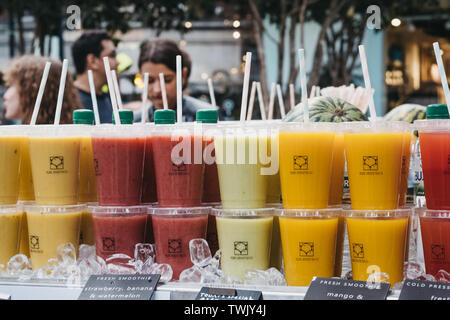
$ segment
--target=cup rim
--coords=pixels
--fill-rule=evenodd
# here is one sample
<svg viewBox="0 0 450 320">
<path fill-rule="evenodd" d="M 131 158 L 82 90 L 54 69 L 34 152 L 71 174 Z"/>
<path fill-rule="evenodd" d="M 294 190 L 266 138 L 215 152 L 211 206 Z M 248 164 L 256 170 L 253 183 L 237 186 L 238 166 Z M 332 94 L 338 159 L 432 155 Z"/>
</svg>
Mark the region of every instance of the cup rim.
<svg viewBox="0 0 450 320">
<path fill-rule="evenodd" d="M 279 132 L 309 132 L 332 133 L 341 132 L 342 123 L 332 122 L 314 122 L 312 121 L 307 123 L 303 122 L 286 122 L 278 126 Z"/>
<path fill-rule="evenodd" d="M 93 205 L 89 205 L 86 210 L 94 215 L 138 215 L 143 214 L 141 215 L 147 214 L 148 207 L 147 205 L 127 206 L 107 206 Z"/>
<path fill-rule="evenodd" d="M 420 132 L 445 132 L 450 131 L 450 119 L 421 119 L 419 120 L 415 120 L 413 123 L 414 129 L 418 130 Z"/>
<path fill-rule="evenodd" d="M 353 218 L 381 218 L 379 217 L 388 218 L 398 218 L 409 217 L 414 214 L 414 208 L 398 208 L 400 209 L 372 210 L 349 210 L 343 209 L 343 215 L 348 218 L 348 217 Z"/>
<path fill-rule="evenodd" d="M 274 208 L 266 208 L 244 209 L 234 209 L 212 208 L 211 213 L 213 215 L 219 217 L 247 217 L 270 216 L 274 216 Z"/>
<path fill-rule="evenodd" d="M 378 121 L 353 121 L 341 122 L 341 129 L 343 133 L 363 133 L 367 132 L 372 133 L 395 132 L 402 133 L 406 132 L 411 129 L 411 123 L 404 121 L 390 121 L 380 120 Z"/>
<path fill-rule="evenodd" d="M 323 209 L 275 209 L 277 215 L 281 217 L 296 217 L 315 218 L 313 217 L 322 218 L 330 218 L 342 216 L 342 208 L 325 208 Z"/>
<path fill-rule="evenodd" d="M 33 204 L 31 205 L 23 205 L 23 210 L 28 213 L 57 213 L 61 214 L 75 212 L 80 212 L 85 211 L 87 207 L 85 204 L 67 205 L 41 205 Z"/>
<path fill-rule="evenodd" d="M 147 207 L 147 213 L 151 215 L 160 216 L 169 216 L 173 217 L 191 215 L 208 215 L 213 207 L 210 206 L 200 206 L 196 207 Z"/>
<path fill-rule="evenodd" d="M 450 219 L 450 210 L 426 209 L 428 208 L 416 208 L 416 210 L 418 214 L 419 217 L 426 218 L 431 218 L 446 219 Z"/>
<path fill-rule="evenodd" d="M 24 205 L 18 203 L 16 204 L 8 204 L 0 205 L 0 215 L 4 214 L 13 213 L 23 213 L 24 209 Z"/>
</svg>

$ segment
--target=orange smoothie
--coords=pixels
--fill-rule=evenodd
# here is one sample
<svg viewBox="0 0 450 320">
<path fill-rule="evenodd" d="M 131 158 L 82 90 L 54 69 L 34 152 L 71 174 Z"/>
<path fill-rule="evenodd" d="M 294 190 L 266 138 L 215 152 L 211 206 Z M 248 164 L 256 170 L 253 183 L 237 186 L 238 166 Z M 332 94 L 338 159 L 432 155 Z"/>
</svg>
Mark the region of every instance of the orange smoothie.
<svg viewBox="0 0 450 320">
<path fill-rule="evenodd" d="M 288 286 L 309 286 L 313 276 L 324 277 L 333 277 L 335 272 L 336 241 L 338 226 L 338 217 L 297 217 L 279 216 L 280 228 L 283 252 L 285 276 Z"/>
<path fill-rule="evenodd" d="M 330 187 L 328 204 L 331 206 L 341 205 L 342 203 L 343 192 L 344 174 L 345 161 L 344 144 L 344 138 L 343 134 L 336 134 L 334 143 L 333 158 L 332 166 Z"/>
<path fill-rule="evenodd" d="M 401 170 L 401 178 L 399 186 L 399 202 L 398 206 L 401 207 L 406 204 L 406 197 L 408 182 L 408 178 L 410 165 L 411 145 L 411 140 L 412 134 L 409 132 L 404 134 L 403 141 L 402 155 Z"/>
<path fill-rule="evenodd" d="M 34 187 L 31 169 L 31 164 L 29 148 L 29 138 L 25 136 L 22 140 L 21 155 L 20 173 L 19 196 L 19 201 L 35 201 Z"/>
<path fill-rule="evenodd" d="M 366 281 L 370 274 L 375 272 L 388 273 L 391 287 L 403 280 L 403 268 L 407 236 L 408 217 L 375 218 L 355 217 L 347 217 L 347 223 L 353 276 L 353 280 Z"/>
<path fill-rule="evenodd" d="M 2 136 L 3 128 L 0 132 L 0 205 L 16 204 L 18 200 L 19 190 L 19 173 L 21 158 L 21 149 L 23 137 L 20 137 L 18 132 L 16 137 L 15 135 Z"/>
<path fill-rule="evenodd" d="M 57 257 L 57 248 L 64 243 L 71 243 L 76 249 L 78 254 L 79 239 L 80 235 L 80 225 L 82 212 L 86 209 L 82 206 L 50 207 L 42 207 L 37 206 L 33 207 L 26 207 L 28 226 L 29 244 L 31 263 L 33 271 L 46 265 L 49 259 Z"/>
<path fill-rule="evenodd" d="M 296 131 L 295 127 L 289 131 L 280 131 L 279 136 L 279 150 L 280 178 L 283 206 L 287 209 L 301 208 L 306 209 L 313 209 L 326 208 L 328 204 L 333 153 L 333 149 L 335 134 L 328 127 L 328 131 L 318 132 L 310 132 Z"/>
<path fill-rule="evenodd" d="M 10 258 L 19 253 L 19 247 L 21 226 L 21 222 L 23 213 L 18 207 L 14 206 L 1 206 L 0 209 L 0 270 L 5 269 Z"/>
</svg>

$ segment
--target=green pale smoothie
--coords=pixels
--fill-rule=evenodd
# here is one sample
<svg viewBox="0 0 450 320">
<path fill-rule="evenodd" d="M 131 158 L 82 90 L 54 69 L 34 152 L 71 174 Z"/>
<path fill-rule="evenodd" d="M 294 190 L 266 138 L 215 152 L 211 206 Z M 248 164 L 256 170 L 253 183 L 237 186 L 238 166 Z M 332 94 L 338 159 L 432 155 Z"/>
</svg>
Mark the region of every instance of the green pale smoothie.
<svg viewBox="0 0 450 320">
<path fill-rule="evenodd" d="M 229 217 L 217 216 L 216 218 L 219 246 L 222 252 L 221 261 L 221 268 L 226 275 L 243 279 L 247 270 L 267 270 L 270 266 L 270 254 L 272 234 L 273 216 L 249 216 Z"/>
</svg>

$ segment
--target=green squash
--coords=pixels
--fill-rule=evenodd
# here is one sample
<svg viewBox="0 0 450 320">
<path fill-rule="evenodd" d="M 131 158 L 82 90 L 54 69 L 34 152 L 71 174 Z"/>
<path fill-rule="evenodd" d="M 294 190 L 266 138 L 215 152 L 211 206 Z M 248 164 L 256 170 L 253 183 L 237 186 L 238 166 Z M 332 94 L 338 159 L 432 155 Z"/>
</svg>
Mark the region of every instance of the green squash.
<svg viewBox="0 0 450 320">
<path fill-rule="evenodd" d="M 361 121 L 368 121 L 368 117 L 359 109 L 355 106 L 339 98 L 320 96 L 308 100 L 309 112 L 309 119 L 313 122 L 338 122 Z M 283 121 L 290 122 L 301 122 L 304 120 L 303 115 L 303 105 L 300 104 L 287 113 Z"/>
</svg>

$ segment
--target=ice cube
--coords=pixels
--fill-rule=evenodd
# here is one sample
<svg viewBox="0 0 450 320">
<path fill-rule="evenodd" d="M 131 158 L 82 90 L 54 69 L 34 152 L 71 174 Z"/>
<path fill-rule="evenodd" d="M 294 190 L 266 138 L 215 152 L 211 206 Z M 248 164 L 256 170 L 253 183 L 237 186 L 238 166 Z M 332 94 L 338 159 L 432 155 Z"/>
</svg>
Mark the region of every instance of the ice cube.
<svg viewBox="0 0 450 320">
<path fill-rule="evenodd" d="M 205 267 L 201 269 L 202 278 L 201 281 L 203 283 L 218 283 L 222 282 L 222 277 L 223 279 L 224 275 L 223 271 L 218 268 L 213 265 L 215 264 L 210 264 Z"/>
<path fill-rule="evenodd" d="M 197 266 L 201 267 L 205 266 L 210 263 L 210 261 L 212 258 L 211 252 L 208 244 L 206 240 L 204 239 L 198 238 L 200 239 L 194 239 L 190 240 L 189 244 L 190 252 L 190 257 L 193 264 Z"/>
<path fill-rule="evenodd" d="M 73 244 L 71 243 L 64 243 L 60 245 L 59 245 L 57 249 L 57 260 L 61 263 L 70 265 L 71 264 L 75 264 L 76 262 L 76 250 Z"/>
<path fill-rule="evenodd" d="M 404 278 L 413 280 L 422 278 L 425 274 L 425 272 L 420 264 L 412 262 L 406 262 L 404 265 Z"/>
<path fill-rule="evenodd" d="M 446 283 L 450 283 L 450 273 L 444 270 L 439 270 L 437 274 L 435 276 L 436 281 Z"/>
<path fill-rule="evenodd" d="M 191 282 L 200 283 L 202 279 L 202 273 L 201 269 L 197 266 L 195 264 L 193 267 L 183 270 L 180 274 L 179 278 L 179 282 Z"/>
<path fill-rule="evenodd" d="M 134 258 L 137 260 L 142 261 L 142 263 L 145 263 L 150 257 L 153 261 L 155 256 L 155 252 L 153 244 L 143 243 L 139 243 L 135 245 L 135 251 Z"/>
<path fill-rule="evenodd" d="M 277 269 L 273 267 L 266 270 L 266 273 L 268 277 L 268 285 L 273 286 L 286 286 L 287 284 L 284 275 Z"/>
<path fill-rule="evenodd" d="M 166 264 L 160 264 L 154 263 L 150 269 L 149 272 L 151 274 L 160 274 L 161 276 L 159 281 L 162 282 L 168 282 L 172 279 L 173 275 L 173 271 L 170 265 Z"/>
<path fill-rule="evenodd" d="M 21 273 L 25 270 L 27 270 L 31 269 L 31 265 L 26 255 L 20 254 L 16 254 L 18 255 L 15 255 L 8 261 L 6 269 L 8 273 L 12 275 L 16 275 Z"/>
<path fill-rule="evenodd" d="M 245 272 L 244 280 L 244 284 L 253 285 L 262 285 L 262 286 L 266 285 L 267 280 L 264 271 L 260 270 L 249 270 Z"/>
<path fill-rule="evenodd" d="M 136 273 L 135 269 L 131 267 L 127 267 L 126 265 L 117 264 L 109 263 L 108 265 L 107 263 L 108 274 L 136 274 Z"/>
<path fill-rule="evenodd" d="M 379 285 L 379 283 L 389 283 L 390 281 L 389 275 L 387 273 L 379 272 L 374 272 L 369 275 L 366 281 L 369 288 L 373 288 L 373 289 L 381 287 Z"/>
<path fill-rule="evenodd" d="M 217 250 L 215 254 L 211 260 L 210 261 L 210 265 L 218 269 L 220 268 L 221 251 L 220 249 L 218 250 Z"/>
<path fill-rule="evenodd" d="M 118 253 L 119 254 L 114 254 L 109 257 L 105 260 L 107 264 L 118 264 L 116 265 L 126 264 L 133 259 L 129 256 L 124 254 Z"/>
<path fill-rule="evenodd" d="M 95 246 L 85 245 L 87 244 L 81 244 L 79 247 L 78 261 L 80 261 L 88 259 L 96 255 L 96 251 Z"/>
</svg>

